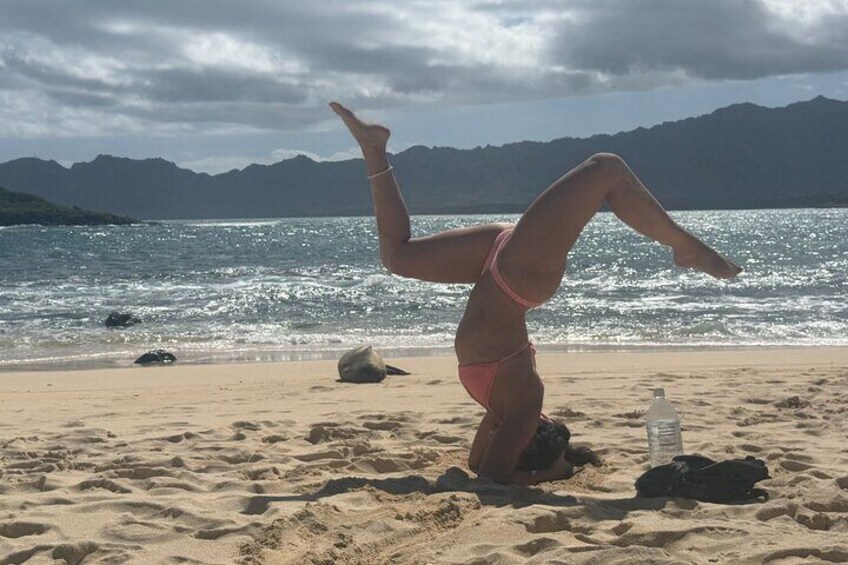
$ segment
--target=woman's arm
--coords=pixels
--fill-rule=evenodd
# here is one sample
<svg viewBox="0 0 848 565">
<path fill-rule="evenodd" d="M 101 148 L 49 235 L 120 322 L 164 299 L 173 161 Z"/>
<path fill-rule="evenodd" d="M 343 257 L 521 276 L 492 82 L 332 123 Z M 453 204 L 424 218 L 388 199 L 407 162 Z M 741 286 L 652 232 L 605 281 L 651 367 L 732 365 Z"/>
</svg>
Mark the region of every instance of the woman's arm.
<svg viewBox="0 0 848 565">
<path fill-rule="evenodd" d="M 523 450 L 535 433 L 538 425 L 538 414 L 531 409 L 514 412 L 506 416 L 491 436 L 488 447 L 482 460 L 478 474 L 492 479 L 500 483 L 515 483 L 517 478 L 523 484 L 527 484 L 530 479 L 529 473 L 517 472 L 516 467 L 521 454 Z"/>
<path fill-rule="evenodd" d="M 477 473 L 484 456 L 490 444 L 491 436 L 495 429 L 496 425 L 495 418 L 487 411 L 479 425 L 470 450 L 468 461 L 468 466 L 471 471 Z"/>
<path fill-rule="evenodd" d="M 516 466 L 523 450 L 535 433 L 538 425 L 538 414 L 528 408 L 525 414 L 509 416 L 492 431 L 494 418 L 487 413 L 480 425 L 477 435 L 474 440 L 469 458 L 469 467 L 480 476 L 488 477 L 498 482 L 508 484 L 533 485 L 544 482 L 564 479 L 573 476 L 573 466 L 565 457 L 564 453 L 548 468 L 530 472 L 517 470 Z"/>
<path fill-rule="evenodd" d="M 515 471 L 510 478 L 510 482 L 514 484 L 527 485 L 533 485 L 546 482 L 565 479 L 573 476 L 574 472 L 573 464 L 566 460 L 563 453 L 549 468 L 531 472 L 521 471 Z"/>
</svg>

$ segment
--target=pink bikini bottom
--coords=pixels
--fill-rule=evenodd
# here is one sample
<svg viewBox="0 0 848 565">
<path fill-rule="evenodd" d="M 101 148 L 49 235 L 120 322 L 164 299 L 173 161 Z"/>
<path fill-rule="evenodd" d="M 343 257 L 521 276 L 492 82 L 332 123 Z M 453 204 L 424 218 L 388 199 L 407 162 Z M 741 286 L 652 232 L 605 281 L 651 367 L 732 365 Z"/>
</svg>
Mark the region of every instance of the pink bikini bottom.
<svg viewBox="0 0 848 565">
<path fill-rule="evenodd" d="M 531 355 L 535 355 L 536 350 L 532 343 L 528 343 L 527 345 L 518 351 L 496 362 L 462 365 L 458 367 L 459 378 L 466 390 L 472 398 L 488 411 L 490 411 L 490 398 L 496 375 L 501 364 L 521 354 L 529 348 Z"/>
</svg>

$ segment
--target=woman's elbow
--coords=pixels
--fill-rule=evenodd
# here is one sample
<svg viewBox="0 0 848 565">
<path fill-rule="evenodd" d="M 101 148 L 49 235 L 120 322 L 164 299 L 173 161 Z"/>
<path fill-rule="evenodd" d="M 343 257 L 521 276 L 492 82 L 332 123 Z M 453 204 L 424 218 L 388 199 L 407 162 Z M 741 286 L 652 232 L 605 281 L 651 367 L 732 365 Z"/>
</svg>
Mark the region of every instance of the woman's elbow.
<svg viewBox="0 0 848 565">
<path fill-rule="evenodd" d="M 393 270 L 395 262 L 395 258 L 393 253 L 389 250 L 381 246 L 379 257 L 384 268 L 393 273 Z"/>
</svg>

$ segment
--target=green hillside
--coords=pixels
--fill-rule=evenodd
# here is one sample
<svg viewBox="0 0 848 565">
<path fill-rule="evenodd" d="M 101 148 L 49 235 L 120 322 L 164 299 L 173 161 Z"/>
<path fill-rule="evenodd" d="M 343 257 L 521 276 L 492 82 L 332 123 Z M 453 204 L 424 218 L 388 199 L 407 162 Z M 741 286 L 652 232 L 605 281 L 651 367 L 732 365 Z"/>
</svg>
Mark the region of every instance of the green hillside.
<svg viewBox="0 0 848 565">
<path fill-rule="evenodd" d="M 8 191 L 0 186 L 0 226 L 27 224 L 54 225 L 94 225 L 113 224 L 126 225 L 140 222 L 131 218 L 118 216 L 106 213 L 88 211 L 74 207 L 70 208 L 54 204 L 38 196 L 25 193 Z"/>
</svg>

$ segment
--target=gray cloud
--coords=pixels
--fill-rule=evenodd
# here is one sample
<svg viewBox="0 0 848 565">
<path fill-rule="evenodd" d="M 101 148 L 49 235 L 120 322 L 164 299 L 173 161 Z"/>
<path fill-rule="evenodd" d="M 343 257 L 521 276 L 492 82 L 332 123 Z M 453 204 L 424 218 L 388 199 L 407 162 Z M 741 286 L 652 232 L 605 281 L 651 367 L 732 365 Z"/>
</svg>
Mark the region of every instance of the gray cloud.
<svg viewBox="0 0 848 565">
<path fill-rule="evenodd" d="M 277 82 L 274 77 L 264 77 L 241 70 L 217 69 L 177 69 L 176 68 L 140 72 L 138 76 L 140 84 L 138 90 L 154 101 L 168 103 L 172 102 L 189 103 L 241 102 L 276 103 L 286 105 L 300 104 L 306 101 L 305 92 L 296 83 Z"/>
<path fill-rule="evenodd" d="M 121 129 L 171 128 L 201 132 L 218 128 L 290 130 L 312 126 L 328 118 L 325 101 L 338 97 L 360 108 L 493 103 L 675 85 L 696 80 L 751 79 L 780 74 L 835 71 L 848 68 L 848 4 L 843 0 L 797 3 L 815 12 L 799 14 L 787 0 L 574 0 L 430 1 L 324 0 L 320 2 L 199 0 L 127 2 L 100 0 L 31 0 L 0 3 L 0 95 L 13 102 L 0 115 L 0 135 L 82 135 Z M 52 114 L 48 126 L 37 127 L 37 115 Z"/>
<path fill-rule="evenodd" d="M 595 69 L 614 77 L 653 71 L 681 70 L 694 77 L 706 79 L 753 79 L 772 75 L 843 70 L 848 66 L 848 14 L 836 14 L 806 26 L 796 21 L 780 18 L 758 0 L 711 0 L 707 3 L 672 0 L 613 0 L 602 3 L 585 4 L 575 11 L 575 19 L 564 21 L 551 45 L 551 56 L 561 64 L 581 68 Z"/>
</svg>

